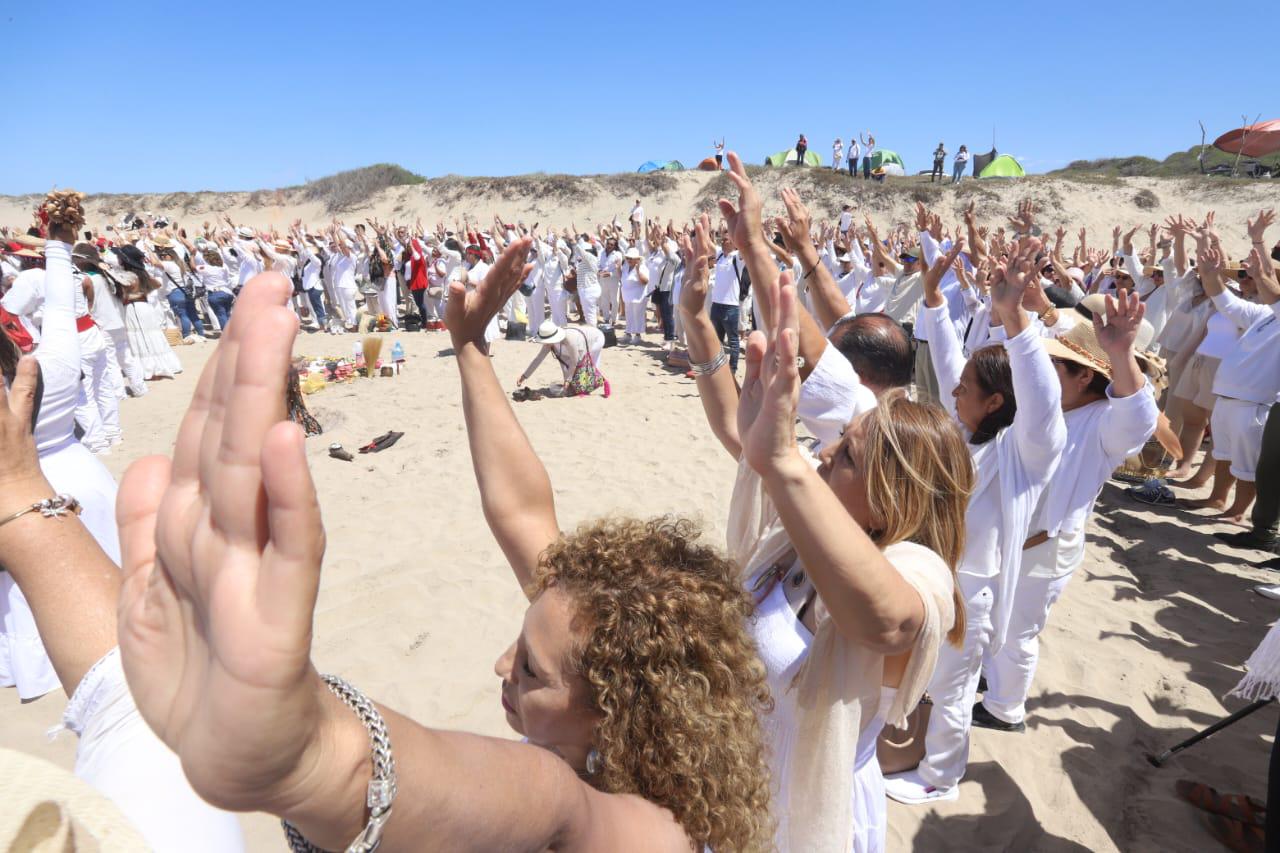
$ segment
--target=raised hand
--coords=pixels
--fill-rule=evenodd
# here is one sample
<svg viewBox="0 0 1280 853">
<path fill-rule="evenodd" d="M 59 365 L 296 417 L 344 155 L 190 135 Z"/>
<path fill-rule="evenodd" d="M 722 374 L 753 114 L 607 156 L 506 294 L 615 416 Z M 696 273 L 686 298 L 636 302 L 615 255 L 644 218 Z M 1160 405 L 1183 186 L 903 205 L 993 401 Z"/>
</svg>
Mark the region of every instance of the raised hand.
<svg viewBox="0 0 1280 853">
<path fill-rule="evenodd" d="M 922 284 L 924 292 L 924 301 L 927 307 L 937 307 L 945 303 L 940 291 L 941 281 L 957 259 L 964 246 L 963 239 L 956 241 L 946 255 L 939 258 L 924 273 L 922 277 Z"/>
<path fill-rule="evenodd" d="M 813 248 L 811 236 L 812 220 L 808 209 L 802 202 L 798 193 L 790 187 L 784 187 L 780 193 L 787 213 L 787 219 L 777 218 L 774 225 L 782 236 L 787 249 L 796 255 Z"/>
<path fill-rule="evenodd" d="M 995 266 L 993 271 L 991 292 L 993 308 L 998 311 L 1007 324 L 1009 317 L 1021 314 L 1021 306 L 1024 295 L 1029 285 L 1038 279 L 1038 271 L 1034 262 L 1036 255 L 1041 247 L 1041 241 L 1033 237 L 1023 237 L 1013 248 L 1010 256 Z"/>
<path fill-rule="evenodd" d="M 286 811 L 306 800 L 324 783 L 311 773 L 310 750 L 324 750 L 326 691 L 310 661 L 311 628 L 325 537 L 300 429 L 286 419 L 285 386 L 298 319 L 287 303 L 293 291 L 289 280 L 269 272 L 252 278 L 237 300 L 238 311 L 205 368 L 177 436 L 172 459 L 148 456 L 128 468 L 116 504 L 123 558 L 118 640 L 130 690 L 144 719 L 181 760 L 193 788 L 208 801 L 225 809 Z"/>
<path fill-rule="evenodd" d="M 735 152 L 728 152 L 729 169 L 726 173 L 739 191 L 738 206 L 725 199 L 719 199 L 718 205 L 735 243 L 742 249 L 761 242 L 763 205 L 759 195 L 747 175 L 743 163 Z"/>
<path fill-rule="evenodd" d="M 687 232 L 682 233 L 678 241 L 681 254 L 684 260 L 684 270 L 679 307 L 683 314 L 691 317 L 707 311 L 707 300 L 709 273 L 708 261 L 715 256 L 715 246 L 710 234 L 710 218 L 704 213 L 696 220 L 692 239 Z"/>
<path fill-rule="evenodd" d="M 1275 213 L 1274 209 L 1266 209 L 1260 210 L 1255 218 L 1247 220 L 1247 229 L 1248 235 L 1252 243 L 1259 244 L 1264 242 L 1264 237 L 1266 229 L 1275 222 Z"/>
<path fill-rule="evenodd" d="M 915 223 L 917 232 L 924 232 L 929 230 L 929 213 L 922 202 L 916 202 L 915 209 Z"/>
<path fill-rule="evenodd" d="M 1113 360 L 1131 355 L 1145 313 L 1146 305 L 1134 290 L 1118 291 L 1116 298 L 1109 295 L 1105 297 L 1105 316 L 1094 313 L 1092 320 L 1099 344 Z"/>
<path fill-rule="evenodd" d="M 797 296 L 789 272 L 783 272 L 776 283 L 768 284 L 775 289 L 771 296 L 777 308 L 776 328 L 770 337 L 759 331 L 753 332 L 747 342 L 746 371 L 738 408 L 738 430 L 744 456 L 753 469 L 763 474 L 793 460 L 796 453 L 795 423 L 801 382 L 798 363 L 799 345 L 799 320 Z"/>
<path fill-rule="evenodd" d="M 459 280 L 450 282 L 446 314 L 446 321 L 455 351 L 468 344 L 482 344 L 486 327 L 532 270 L 532 264 L 525 263 L 532 241 L 528 236 L 512 241 L 495 261 L 483 279 L 470 290 Z"/>
</svg>

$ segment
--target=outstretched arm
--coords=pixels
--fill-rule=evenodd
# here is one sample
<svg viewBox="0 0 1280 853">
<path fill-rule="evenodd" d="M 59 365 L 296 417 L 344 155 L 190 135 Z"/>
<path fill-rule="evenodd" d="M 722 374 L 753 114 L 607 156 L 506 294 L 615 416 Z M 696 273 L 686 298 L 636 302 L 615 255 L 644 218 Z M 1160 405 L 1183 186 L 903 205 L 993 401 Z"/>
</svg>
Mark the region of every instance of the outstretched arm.
<svg viewBox="0 0 1280 853">
<path fill-rule="evenodd" d="M 485 327 L 528 274 L 531 266 L 524 263 L 531 241 L 527 237 L 511 242 L 475 289 L 470 292 L 459 282 L 451 282 L 446 316 L 462 384 L 463 407 L 473 464 L 486 520 L 523 588 L 529 585 L 541 553 L 559 536 L 550 478 L 519 423 L 498 380 L 491 361 L 482 348 Z"/>
<path fill-rule="evenodd" d="M 687 233 L 680 236 L 680 246 L 684 261 L 684 275 L 679 305 L 688 345 L 689 360 L 693 364 L 708 364 L 721 357 L 722 349 L 707 310 L 708 280 L 708 263 L 716 254 L 710 234 L 711 225 L 707 215 L 703 214 L 695 223 L 695 232 L 692 240 Z M 724 364 L 710 373 L 695 373 L 695 380 L 706 417 L 713 433 L 728 453 L 736 460 L 741 456 L 741 448 L 735 416 L 738 400 L 737 382 Z"/>
</svg>

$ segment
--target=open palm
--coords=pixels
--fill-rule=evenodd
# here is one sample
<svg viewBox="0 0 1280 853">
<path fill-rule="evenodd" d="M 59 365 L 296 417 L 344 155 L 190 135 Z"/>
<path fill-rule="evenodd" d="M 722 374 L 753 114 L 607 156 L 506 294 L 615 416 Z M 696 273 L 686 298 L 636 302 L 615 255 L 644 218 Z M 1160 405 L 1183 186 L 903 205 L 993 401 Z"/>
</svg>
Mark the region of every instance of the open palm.
<svg viewBox="0 0 1280 853">
<path fill-rule="evenodd" d="M 799 347 L 799 320 L 797 296 L 787 271 L 772 286 L 777 292 L 772 295 L 778 307 L 776 328 L 767 338 L 764 332 L 753 332 L 748 340 L 746 373 L 740 397 L 737 417 L 739 434 L 746 460 L 758 472 L 763 473 L 796 451 L 795 426 L 800 386 L 799 368 L 797 362 Z"/>
<path fill-rule="evenodd" d="M 311 625 L 324 547 L 323 528 L 298 426 L 285 420 L 285 385 L 298 318 L 286 305 L 293 290 L 288 279 L 267 272 L 250 281 L 239 298 L 236 315 L 201 376 L 194 399 L 181 424 L 172 459 L 157 455 L 132 464 L 122 482 L 118 502 L 124 577 L 119 616 L 120 651 L 130 689 L 145 720 L 178 755 L 195 790 L 212 803 L 230 809 L 266 809 L 284 805 L 308 772 L 301 760 L 317 730 L 324 688 L 310 661 Z"/>
</svg>

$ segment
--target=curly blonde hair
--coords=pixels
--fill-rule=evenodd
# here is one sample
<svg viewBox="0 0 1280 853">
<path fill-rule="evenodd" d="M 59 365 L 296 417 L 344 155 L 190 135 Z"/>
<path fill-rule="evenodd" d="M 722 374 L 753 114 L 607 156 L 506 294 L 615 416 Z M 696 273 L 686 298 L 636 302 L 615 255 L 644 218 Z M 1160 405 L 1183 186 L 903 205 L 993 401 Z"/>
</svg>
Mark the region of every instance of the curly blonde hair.
<svg viewBox="0 0 1280 853">
<path fill-rule="evenodd" d="M 710 547 L 697 544 L 699 527 L 687 519 L 663 517 L 650 520 L 606 519 L 587 523 L 552 544 L 542 555 L 529 591 L 534 596 L 554 586 L 572 598 L 575 642 L 567 667 L 586 681 L 593 705 L 601 714 L 594 741 L 602 766 L 588 781 L 603 792 L 636 794 L 671 811 L 699 850 L 706 844 L 719 853 L 770 849 L 773 829 L 769 815 L 769 774 L 764 755 L 760 718 L 772 709 L 764 669 L 746 625 L 754 607 L 731 563 Z"/>
</svg>

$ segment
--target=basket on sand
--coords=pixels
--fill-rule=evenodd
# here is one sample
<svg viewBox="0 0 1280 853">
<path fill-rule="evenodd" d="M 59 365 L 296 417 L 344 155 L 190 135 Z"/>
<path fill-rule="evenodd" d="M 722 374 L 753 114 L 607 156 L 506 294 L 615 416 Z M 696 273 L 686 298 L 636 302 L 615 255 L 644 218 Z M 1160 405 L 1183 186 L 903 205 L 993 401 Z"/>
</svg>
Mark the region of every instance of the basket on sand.
<svg viewBox="0 0 1280 853">
<path fill-rule="evenodd" d="M 184 344 L 180 330 L 176 328 L 167 328 L 163 330 L 168 344 L 172 347 L 179 346 Z"/>
</svg>

